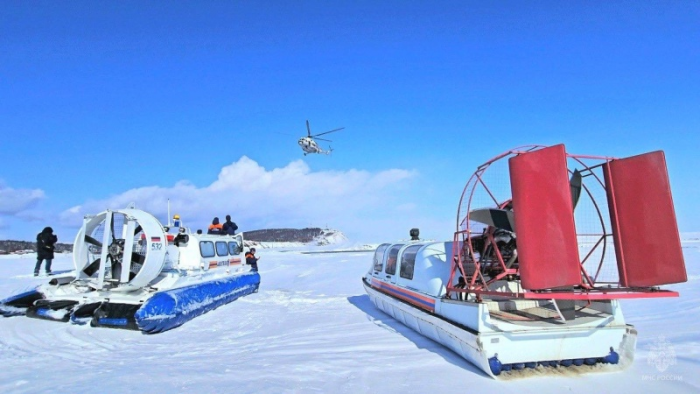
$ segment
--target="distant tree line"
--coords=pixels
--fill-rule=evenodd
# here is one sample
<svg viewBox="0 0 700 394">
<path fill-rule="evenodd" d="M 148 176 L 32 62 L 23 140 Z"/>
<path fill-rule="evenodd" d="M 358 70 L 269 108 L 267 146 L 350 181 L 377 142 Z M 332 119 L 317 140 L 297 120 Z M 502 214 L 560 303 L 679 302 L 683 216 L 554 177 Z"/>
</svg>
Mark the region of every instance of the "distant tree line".
<svg viewBox="0 0 700 394">
<path fill-rule="evenodd" d="M 9 240 L 0 240 L 0 250 L 10 253 L 17 252 L 15 251 L 30 250 L 36 252 L 36 242 L 25 241 Z M 73 246 L 72 244 L 60 243 L 55 244 L 55 253 L 72 252 Z"/>
<path fill-rule="evenodd" d="M 257 242 L 297 242 L 306 243 L 314 241 L 315 238 L 323 233 L 322 228 L 306 228 L 302 229 L 268 229 L 249 231 L 244 232 L 244 239 Z"/>
<path fill-rule="evenodd" d="M 315 238 L 323 233 L 322 228 L 306 228 L 302 229 L 268 229 L 249 231 L 244 232 L 244 239 L 257 242 L 295 242 L 308 243 L 314 241 Z M 13 253 L 17 251 L 28 250 L 36 251 L 36 242 L 9 240 L 0 241 L 0 250 L 9 253 Z M 57 243 L 55 250 L 56 253 L 72 252 L 73 244 Z"/>
</svg>

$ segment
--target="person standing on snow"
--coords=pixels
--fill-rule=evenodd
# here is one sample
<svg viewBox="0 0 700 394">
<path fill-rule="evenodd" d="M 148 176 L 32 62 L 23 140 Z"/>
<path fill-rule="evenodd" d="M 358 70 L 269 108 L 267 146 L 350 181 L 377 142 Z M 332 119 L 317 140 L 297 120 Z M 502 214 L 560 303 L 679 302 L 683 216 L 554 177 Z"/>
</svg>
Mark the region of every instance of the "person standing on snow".
<svg viewBox="0 0 700 394">
<path fill-rule="evenodd" d="M 34 276 L 38 276 L 43 261 L 46 260 L 45 271 L 47 275 L 51 275 L 51 265 L 54 255 L 55 244 L 57 243 L 57 236 L 53 234 L 53 229 L 50 227 L 45 227 L 37 236 L 37 261 L 34 272 Z"/>
<path fill-rule="evenodd" d="M 231 219 L 230 215 L 226 215 L 226 221 L 223 225 L 222 230 L 223 234 L 234 235 L 235 235 L 235 231 L 239 228 L 238 227 L 235 223 L 231 221 Z"/>
<path fill-rule="evenodd" d="M 245 255 L 247 265 L 251 265 L 251 271 L 257 272 L 258 270 L 257 262 L 259 258 L 255 256 L 256 249 L 255 248 L 251 248 Z"/>
</svg>

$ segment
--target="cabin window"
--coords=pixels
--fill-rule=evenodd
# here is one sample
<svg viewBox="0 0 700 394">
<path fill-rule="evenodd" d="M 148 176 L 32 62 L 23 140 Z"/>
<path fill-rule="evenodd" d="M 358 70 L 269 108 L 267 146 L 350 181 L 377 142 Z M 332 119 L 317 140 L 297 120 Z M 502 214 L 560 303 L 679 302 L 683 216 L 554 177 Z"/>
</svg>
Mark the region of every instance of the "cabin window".
<svg viewBox="0 0 700 394">
<path fill-rule="evenodd" d="M 403 253 L 401 261 L 400 272 L 400 277 L 411 280 L 413 278 L 416 255 L 421 246 L 421 245 L 409 246 Z"/>
<path fill-rule="evenodd" d="M 379 245 L 375 252 L 374 256 L 374 260 L 373 267 L 374 271 L 381 272 L 383 267 L 383 257 L 384 253 L 386 250 L 390 245 L 391 244 L 381 244 L 383 245 Z"/>
<path fill-rule="evenodd" d="M 239 253 L 238 248 L 238 243 L 236 242 L 229 242 L 228 245 L 228 250 L 230 255 L 236 255 Z"/>
<path fill-rule="evenodd" d="M 396 271 L 397 260 L 397 256 L 399 251 L 404 244 L 398 244 L 393 246 L 392 246 L 388 253 L 385 270 L 386 273 L 390 275 L 395 275 Z"/>
<path fill-rule="evenodd" d="M 200 244 L 200 248 L 201 256 L 205 258 L 212 257 L 216 256 L 215 255 L 215 251 L 213 242 L 209 241 L 201 241 Z"/>
<path fill-rule="evenodd" d="M 227 256 L 228 254 L 228 244 L 225 242 L 221 241 L 217 241 L 216 244 L 216 251 L 219 256 Z"/>
</svg>

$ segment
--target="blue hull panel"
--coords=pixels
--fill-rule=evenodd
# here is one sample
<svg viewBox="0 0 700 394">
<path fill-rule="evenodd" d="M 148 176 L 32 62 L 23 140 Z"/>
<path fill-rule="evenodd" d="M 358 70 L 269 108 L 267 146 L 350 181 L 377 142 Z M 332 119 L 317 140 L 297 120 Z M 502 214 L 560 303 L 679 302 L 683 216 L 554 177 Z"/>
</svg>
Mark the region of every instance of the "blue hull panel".
<svg viewBox="0 0 700 394">
<path fill-rule="evenodd" d="M 224 279 L 201 283 L 185 287 L 164 291 L 157 293 L 147 300 L 137 311 L 135 315 L 136 324 L 141 331 L 148 333 L 157 333 L 174 328 L 196 317 L 220 306 L 233 301 L 241 297 L 257 291 L 260 283 L 260 276 L 256 271 L 247 274 Z"/>
<path fill-rule="evenodd" d="M 42 298 L 41 293 L 39 293 L 37 289 L 32 289 L 19 294 L 14 295 L 0 301 L 0 304 L 11 304 L 18 301 L 23 298 L 30 298 L 35 296 L 39 298 Z"/>
<path fill-rule="evenodd" d="M 35 289 L 34 289 L 12 296 L 0 301 L 0 315 L 7 317 L 25 315 L 27 307 L 31 306 L 35 300 L 43 299 L 43 295 Z"/>
</svg>

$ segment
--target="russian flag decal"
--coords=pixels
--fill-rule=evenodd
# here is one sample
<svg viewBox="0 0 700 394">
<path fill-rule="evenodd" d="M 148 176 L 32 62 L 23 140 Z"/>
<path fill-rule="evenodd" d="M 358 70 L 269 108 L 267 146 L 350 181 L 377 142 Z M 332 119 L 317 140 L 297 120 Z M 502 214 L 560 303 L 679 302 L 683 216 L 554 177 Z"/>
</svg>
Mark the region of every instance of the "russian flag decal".
<svg viewBox="0 0 700 394">
<path fill-rule="evenodd" d="M 161 238 L 159 237 L 151 237 L 151 242 L 160 242 L 161 240 Z"/>
</svg>

